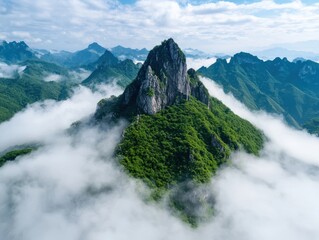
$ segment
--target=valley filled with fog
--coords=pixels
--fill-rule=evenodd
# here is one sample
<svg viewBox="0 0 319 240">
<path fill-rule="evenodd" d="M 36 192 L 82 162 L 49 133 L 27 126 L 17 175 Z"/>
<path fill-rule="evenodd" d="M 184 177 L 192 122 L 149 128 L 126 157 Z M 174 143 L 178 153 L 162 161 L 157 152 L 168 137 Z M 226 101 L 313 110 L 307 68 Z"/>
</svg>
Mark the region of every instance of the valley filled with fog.
<svg viewBox="0 0 319 240">
<path fill-rule="evenodd" d="M 0 168 L 0 235 L 4 239 L 42 240 L 51 239 L 69 240 L 82 239 L 94 240 L 107 239 L 234 239 L 242 240 L 269 239 L 315 239 L 319 234 L 317 226 L 319 206 L 319 162 L 318 157 L 319 139 L 303 131 L 295 130 L 287 126 L 280 116 L 272 116 L 262 112 L 251 112 L 233 97 L 224 93 L 220 87 L 209 79 L 201 78 L 209 93 L 221 101 L 236 114 L 251 122 L 265 134 L 267 141 L 258 158 L 239 150 L 232 155 L 230 164 L 223 167 L 205 188 L 213 193 L 216 201 L 214 215 L 210 220 L 196 228 L 192 228 L 170 212 L 165 198 L 159 204 L 145 200 L 149 190 L 140 182 L 127 176 L 113 157 L 114 151 L 127 124 L 124 120 L 115 125 L 107 126 L 102 130 L 93 125 L 87 125 L 74 132 L 70 131 L 71 124 L 80 120 L 85 122 L 95 111 L 97 102 L 103 98 L 121 94 L 122 90 L 114 85 L 101 86 L 95 93 L 85 87 L 77 87 L 70 99 L 58 102 L 49 100 L 32 104 L 9 120 L 0 124 L 0 151 L 4 151 L 16 145 L 37 144 L 37 150 L 6 164 Z"/>
</svg>

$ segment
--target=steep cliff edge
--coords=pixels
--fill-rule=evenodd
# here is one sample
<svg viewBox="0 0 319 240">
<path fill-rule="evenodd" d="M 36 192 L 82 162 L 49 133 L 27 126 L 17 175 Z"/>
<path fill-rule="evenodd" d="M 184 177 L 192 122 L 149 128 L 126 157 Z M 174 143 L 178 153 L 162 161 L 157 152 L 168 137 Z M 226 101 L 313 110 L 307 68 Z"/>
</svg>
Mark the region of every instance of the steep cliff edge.
<svg viewBox="0 0 319 240">
<path fill-rule="evenodd" d="M 194 70 L 187 71 L 186 59 L 183 53 L 173 39 L 168 39 L 158 46 L 151 50 L 146 60 L 140 70 L 135 80 L 128 86 L 120 97 L 112 100 L 114 107 L 110 109 L 110 101 L 101 101 L 96 116 L 97 120 L 109 116 L 110 112 L 114 117 L 125 117 L 129 118 L 138 114 L 154 114 L 174 104 L 178 103 L 182 100 L 187 100 L 193 96 L 207 105 L 209 96 L 207 91 L 196 75 Z"/>
</svg>

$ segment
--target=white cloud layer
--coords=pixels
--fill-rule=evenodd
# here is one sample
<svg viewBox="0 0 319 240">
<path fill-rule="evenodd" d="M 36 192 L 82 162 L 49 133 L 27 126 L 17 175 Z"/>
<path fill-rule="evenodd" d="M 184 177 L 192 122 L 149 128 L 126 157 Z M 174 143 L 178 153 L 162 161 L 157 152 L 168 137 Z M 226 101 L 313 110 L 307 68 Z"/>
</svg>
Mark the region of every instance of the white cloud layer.
<svg viewBox="0 0 319 240">
<path fill-rule="evenodd" d="M 9 65 L 5 63 L 1 62 L 0 63 L 0 78 L 15 78 L 19 76 L 19 74 L 21 74 L 26 67 L 26 66 L 13 65 Z"/>
<path fill-rule="evenodd" d="M 237 114 L 251 122 L 263 131 L 269 140 L 259 158 L 243 153 L 238 153 L 233 156 L 233 167 L 224 169 L 219 176 L 215 186 L 218 193 L 218 201 L 220 212 L 221 223 L 228 223 L 229 231 L 226 235 L 226 239 L 315 239 L 319 235 L 319 231 L 316 226 L 319 219 L 317 213 L 319 209 L 317 202 L 319 198 L 319 161 L 318 157 L 319 139 L 304 132 L 292 129 L 282 122 L 282 118 L 271 116 L 262 112 L 252 112 L 230 95 L 226 95 L 220 87 L 209 79 L 201 78 L 211 94 L 219 99 Z"/>
<path fill-rule="evenodd" d="M 2 239 L 31 240 L 76 240 L 80 239 L 91 240 L 110 239 L 114 240 L 127 239 L 177 239 L 270 240 L 280 240 L 284 239 L 297 240 L 316 240 L 319 234 L 317 226 L 319 219 L 319 161 L 316 157 L 319 144 L 319 139 L 302 132 L 291 129 L 284 124 L 279 119 L 261 112 L 252 113 L 230 96 L 224 94 L 220 88 L 209 80 L 203 79 L 211 94 L 224 102 L 237 114 L 249 120 L 264 131 L 269 140 L 259 158 L 242 152 L 235 153 L 232 157 L 233 163 L 221 170 L 208 187 L 214 192 L 216 199 L 216 216 L 209 222 L 196 229 L 192 229 L 170 214 L 161 204 L 157 205 L 143 202 L 143 194 L 145 190 L 142 185 L 137 183 L 123 174 L 120 168 L 112 158 L 112 153 L 121 136 L 123 124 L 104 131 L 91 127 L 79 131 L 74 137 L 64 133 L 70 123 L 93 113 L 98 96 L 85 89 L 79 89 L 71 99 L 63 102 L 48 102 L 31 105 L 26 111 L 16 114 L 10 122 L 0 124 L 0 150 L 15 144 L 29 143 L 34 141 L 44 143 L 37 151 L 19 159 L 0 168 L 0 235 Z M 104 96 L 108 96 L 115 91 L 112 87 Z"/>
<path fill-rule="evenodd" d="M 44 81 L 49 82 L 53 81 L 54 82 L 58 82 L 62 80 L 63 76 L 62 76 L 58 74 L 48 74 L 45 78 L 44 76 Z"/>
<path fill-rule="evenodd" d="M 293 0 L 287 3 L 277 3 L 272 0 L 266 0 L 250 3 L 236 3 L 225 1 L 220 1 L 195 4 L 183 1 L 163 0 L 165 1 L 137 0 L 135 4 L 122 4 L 117 1 L 96 0 L 92 1 L 80 0 L 53 1 L 45 0 L 3 0 L 0 18 L 1 24 L 0 36 L 7 36 L 9 40 L 23 39 L 29 42 L 32 46 L 73 50 L 81 49 L 90 42 L 97 41 L 108 48 L 120 44 L 131 47 L 146 47 L 150 48 L 165 38 L 172 37 L 184 47 L 192 47 L 211 52 L 220 52 L 229 53 L 282 43 L 290 43 L 300 41 L 317 40 L 315 36 L 319 36 L 319 4 L 305 4 L 298 0 Z M 33 12 L 30 18 L 29 12 Z"/>
<path fill-rule="evenodd" d="M 75 71 L 69 71 L 69 73 L 71 77 L 71 78 L 74 82 L 79 83 L 83 81 L 84 80 L 89 77 L 92 72 L 84 69 L 82 68 L 79 69 Z"/>
<path fill-rule="evenodd" d="M 114 85 L 103 88 L 98 92 L 92 93 L 90 90 L 84 87 L 80 87 L 76 89 L 74 95 L 68 100 L 57 102 L 53 100 L 47 100 L 43 102 L 38 102 L 28 106 L 27 108 L 15 114 L 13 118 L 8 121 L 1 124 L 0 129 L 1 134 L 0 137 L 0 152 L 11 146 L 32 143 L 44 142 L 57 134 L 63 133 L 72 123 L 90 115 L 95 112 L 97 102 L 104 97 L 108 97 L 119 94 L 122 90 Z"/>
<path fill-rule="evenodd" d="M 192 68 L 196 70 L 197 70 L 203 66 L 205 67 L 209 67 L 210 66 L 216 62 L 216 58 L 214 57 L 210 57 L 212 58 L 203 58 L 205 59 L 199 58 L 187 58 L 187 66 L 188 68 Z"/>
</svg>

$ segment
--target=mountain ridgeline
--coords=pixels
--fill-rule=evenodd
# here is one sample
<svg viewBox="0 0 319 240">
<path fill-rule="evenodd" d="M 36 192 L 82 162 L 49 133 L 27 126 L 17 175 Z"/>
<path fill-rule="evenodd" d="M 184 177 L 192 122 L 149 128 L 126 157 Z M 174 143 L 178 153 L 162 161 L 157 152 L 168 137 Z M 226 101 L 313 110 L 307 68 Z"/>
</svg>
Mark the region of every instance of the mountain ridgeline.
<svg viewBox="0 0 319 240">
<path fill-rule="evenodd" d="M 0 78 L 0 122 L 7 120 L 13 116 L 16 113 L 27 106 L 27 105 L 38 101 L 42 101 L 47 99 L 62 100 L 68 98 L 70 95 L 71 89 L 74 85 L 70 79 L 71 77 L 67 69 L 52 63 L 49 63 L 38 60 L 28 60 L 22 63 L 21 72 L 18 73 L 11 77 Z M 52 78 L 58 78 L 59 81 L 53 81 Z"/>
<path fill-rule="evenodd" d="M 96 43 L 92 43 L 85 49 L 72 53 L 63 51 L 56 53 L 51 53 L 45 50 L 33 50 L 23 42 L 8 42 L 3 41 L 0 46 L 0 122 L 10 119 L 16 113 L 25 107 L 37 101 L 42 101 L 47 99 L 62 100 L 68 98 L 72 92 L 72 88 L 81 84 L 95 89 L 96 85 L 114 83 L 124 88 L 137 76 L 140 66 L 129 59 L 121 61 L 110 52 Z"/>
<path fill-rule="evenodd" d="M 94 117 L 98 123 L 108 123 L 125 117 L 130 122 L 116 151 L 116 155 L 120 163 L 130 175 L 142 180 L 153 190 L 152 195 L 156 200 L 169 193 L 170 204 L 180 217 L 194 225 L 207 218 L 213 207 L 212 197 L 209 192 L 205 195 L 196 193 L 197 185 L 207 183 L 221 165 L 225 164 L 233 150 L 243 149 L 250 153 L 257 154 L 263 145 L 263 134 L 250 124 L 233 113 L 217 99 L 210 97 L 206 88 L 201 82 L 193 69 L 187 70 L 185 55 L 172 39 L 168 39 L 150 51 L 148 57 L 139 71 L 135 80 L 127 86 L 123 94 L 119 96 L 101 100 Z M 202 211 L 196 208 L 207 209 Z"/>
<path fill-rule="evenodd" d="M 116 57 L 109 51 L 105 50 L 104 54 L 95 62 L 88 65 L 87 68 L 93 71 L 89 77 L 82 82 L 83 85 L 91 87 L 100 84 L 108 84 L 113 82 L 124 88 L 136 77 L 139 70 L 139 65 L 134 64 L 132 60 L 128 59 L 121 61 Z"/>
<path fill-rule="evenodd" d="M 55 63 L 65 67 L 71 68 L 75 68 L 84 67 L 92 63 L 97 61 L 104 53 L 106 49 L 101 46 L 95 42 L 88 45 L 88 47 L 84 49 L 73 53 L 65 51 L 58 52 L 54 53 L 49 52 L 39 57 L 42 59 L 42 60 Z"/>
<path fill-rule="evenodd" d="M 25 61 L 31 59 L 36 59 L 35 55 L 29 47 L 24 41 L 18 42 L 15 41 L 11 42 L 1 41 L 3 42 L 0 42 L 0 61 L 2 61 L 8 63 L 17 63 Z"/>
<path fill-rule="evenodd" d="M 233 56 L 228 64 L 224 59 L 218 59 L 216 63 L 207 68 L 203 67 L 198 70 L 198 73 L 212 79 L 222 86 L 225 92 L 230 92 L 238 99 L 251 109 L 257 110 L 261 109 L 271 113 L 282 114 L 287 122 L 292 126 L 299 128 L 305 127 L 311 132 L 315 133 L 318 132 L 319 126 L 317 120 L 319 116 L 319 64 L 311 61 L 300 61 L 290 62 L 285 58 L 281 59 L 277 58 L 272 61 L 263 61 L 254 56 L 247 53 L 240 53 Z"/>
<path fill-rule="evenodd" d="M 142 49 L 136 49 L 126 48 L 122 46 L 117 46 L 113 48 L 112 47 L 111 51 L 115 56 L 121 60 L 129 59 L 134 60 L 141 61 L 145 61 L 146 58 L 149 52 L 148 50 L 144 48 Z"/>
<path fill-rule="evenodd" d="M 171 38 L 159 46 L 156 46 L 149 54 L 146 60 L 142 66 L 135 80 L 128 86 L 120 97 L 115 99 L 116 103 L 113 109 L 110 109 L 112 113 L 112 116 L 121 117 L 130 117 L 135 116 L 138 114 L 154 114 L 167 107 L 180 102 L 183 100 L 189 100 L 192 94 L 198 96 L 199 100 L 208 105 L 208 93 L 202 83 L 200 83 L 193 69 L 191 69 L 188 75 L 185 56 L 176 43 Z M 104 111 L 103 105 L 108 108 L 110 105 L 107 99 L 106 104 L 100 102 L 96 117 L 99 119 L 105 116 L 109 116 L 108 111 Z"/>
</svg>

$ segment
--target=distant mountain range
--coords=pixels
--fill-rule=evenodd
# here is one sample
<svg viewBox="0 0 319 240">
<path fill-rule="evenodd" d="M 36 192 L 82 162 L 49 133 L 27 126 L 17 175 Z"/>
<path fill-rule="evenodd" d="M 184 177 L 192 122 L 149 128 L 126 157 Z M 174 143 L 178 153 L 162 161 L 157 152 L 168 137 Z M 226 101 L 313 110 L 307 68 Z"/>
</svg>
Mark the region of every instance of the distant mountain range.
<svg viewBox="0 0 319 240">
<path fill-rule="evenodd" d="M 251 53 L 253 54 L 264 60 L 272 60 L 278 57 L 284 58 L 285 56 L 288 60 L 292 61 L 296 59 L 301 59 L 310 60 L 318 62 L 319 60 L 319 54 L 317 53 L 303 51 L 289 50 L 285 48 L 279 47 L 275 48 L 272 48 L 260 51 L 256 51 Z"/>
<path fill-rule="evenodd" d="M 4 40 L 0 46 L 0 122 L 7 120 L 27 105 L 34 102 L 47 99 L 52 99 L 59 100 L 67 98 L 72 87 L 80 83 L 95 89 L 95 85 L 104 84 L 113 82 L 123 87 L 127 86 L 136 76 L 140 66 L 139 64 L 134 64 L 132 60 L 128 60 L 121 61 L 110 52 L 96 43 L 92 43 L 85 49 L 73 53 L 65 51 L 58 51 L 36 50 L 32 49 L 24 42 L 13 42 L 7 43 Z"/>
<path fill-rule="evenodd" d="M 137 75 L 139 68 L 139 64 L 135 64 L 131 59 L 126 59 L 121 61 L 117 58 L 109 51 L 106 49 L 104 53 L 96 62 L 89 65 L 89 69 L 93 70 L 92 74 L 85 80 L 81 84 L 94 88 L 95 85 L 111 83 L 113 82 L 117 84 L 122 87 L 126 87 Z"/>
<path fill-rule="evenodd" d="M 228 64 L 224 59 L 218 59 L 216 63 L 207 68 L 203 67 L 197 71 L 202 75 L 211 78 L 223 87 L 226 92 L 230 92 L 238 99 L 245 104 L 251 109 L 257 110 L 261 109 L 271 113 L 282 114 L 287 122 L 291 125 L 297 128 L 307 127 L 308 130 L 315 133 L 315 128 L 314 124 L 318 123 L 317 119 L 319 115 L 319 64 L 310 60 L 291 62 L 286 59 L 276 58 L 272 61 L 264 61 L 250 54 L 242 52 L 233 56 Z"/>
<path fill-rule="evenodd" d="M 74 68 L 84 67 L 98 60 L 100 56 L 102 56 L 104 53 L 106 49 L 94 42 L 84 49 L 73 53 L 65 51 L 55 52 L 49 52 L 42 55 L 40 55 L 40 59 L 46 61 L 55 63 L 65 67 Z M 40 52 L 42 51 L 38 51 L 38 53 Z"/>
<path fill-rule="evenodd" d="M 15 41 L 11 42 L 2 41 L 0 44 L 0 61 L 8 63 L 16 63 L 25 61 L 31 59 L 35 59 L 37 58 L 33 51 L 32 50 L 24 41 L 18 42 Z"/>
<path fill-rule="evenodd" d="M 109 50 L 117 57 L 121 60 L 130 59 L 134 61 L 145 61 L 146 58 L 149 52 L 146 48 L 140 49 L 133 49 L 120 46 L 117 46 Z"/>
<path fill-rule="evenodd" d="M 147 58 L 148 50 L 144 48 L 142 49 L 135 49 L 127 48 L 120 46 L 115 47 L 110 49 L 107 49 L 99 45 L 98 43 L 94 42 L 84 49 L 79 51 L 74 52 L 74 53 L 66 51 L 51 51 L 51 52 L 44 50 L 36 50 L 36 55 L 41 59 L 49 62 L 53 62 L 60 65 L 67 67 L 75 68 L 82 67 L 87 68 L 89 65 L 89 68 L 93 66 L 91 65 L 96 62 L 106 51 L 111 52 L 117 59 L 122 61 L 128 59 L 137 62 L 142 62 Z"/>
<path fill-rule="evenodd" d="M 215 57 L 214 55 L 205 53 L 205 52 L 195 49 L 189 48 L 185 48 L 187 49 L 183 49 L 183 51 L 186 57 L 187 58 L 202 59 Z"/>
<path fill-rule="evenodd" d="M 304 127 L 314 133 L 319 132 L 318 117 L 319 95 L 318 78 L 319 70 L 317 62 L 306 60 L 306 58 L 317 60 L 317 54 L 309 52 L 293 51 L 282 48 L 274 48 L 254 53 L 256 53 L 264 59 L 275 59 L 264 61 L 250 54 L 244 53 L 235 54 L 231 59 L 228 55 L 219 56 L 217 62 L 208 67 L 202 67 L 198 72 L 203 75 L 211 78 L 223 86 L 225 92 L 231 92 L 251 109 L 261 109 L 273 113 L 283 114 L 287 122 L 298 129 Z M 48 98 L 61 99 L 58 95 L 41 94 L 37 97 L 25 98 L 17 104 L 11 104 L 7 99 L 12 98 L 12 103 L 19 99 L 15 93 L 22 96 L 23 89 L 29 86 L 22 81 L 26 79 L 31 83 L 36 80 L 39 85 L 36 89 L 45 89 L 45 85 L 56 85 L 58 89 L 66 82 L 71 85 L 81 83 L 94 89 L 98 84 L 114 82 L 124 88 L 136 78 L 141 65 L 133 62 L 144 62 L 149 52 L 147 49 L 134 49 L 118 46 L 108 50 L 97 43 L 90 44 L 87 48 L 75 52 L 32 49 L 24 42 L 11 42 L 1 41 L 0 46 L 0 78 L 3 96 L 2 97 L 2 108 L 0 121 L 8 119 L 14 112 L 18 111 L 28 103 Z M 183 51 L 187 57 L 196 61 L 196 66 L 206 63 L 212 64 L 207 59 L 214 59 L 213 55 L 194 49 L 188 48 Z M 278 58 L 278 56 L 287 56 L 290 60 L 286 58 Z M 13 88 L 6 92 L 10 84 Z M 14 86 L 20 89 L 15 91 Z M 34 69 L 30 75 L 30 69 Z"/>
</svg>

